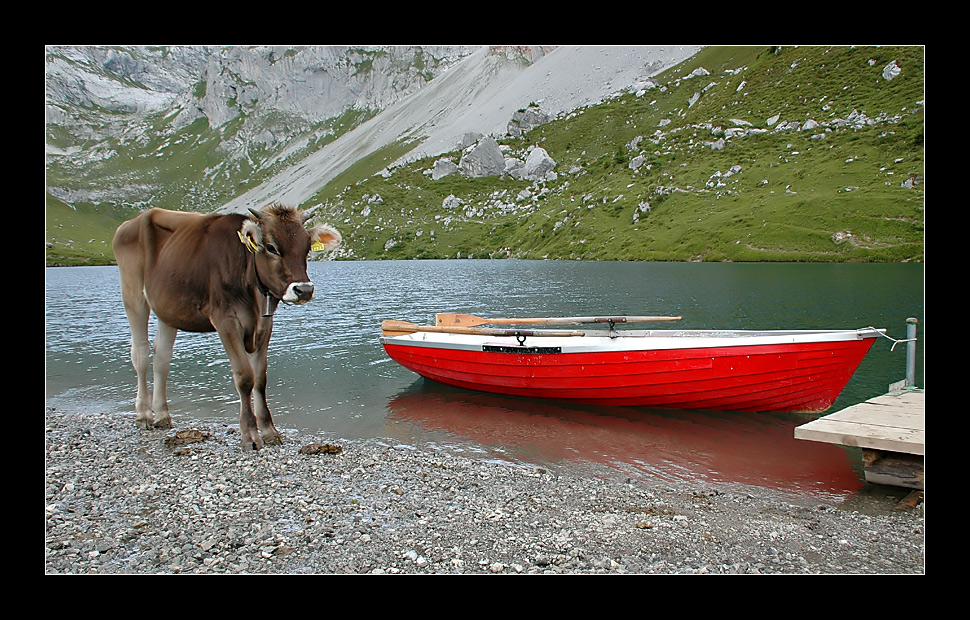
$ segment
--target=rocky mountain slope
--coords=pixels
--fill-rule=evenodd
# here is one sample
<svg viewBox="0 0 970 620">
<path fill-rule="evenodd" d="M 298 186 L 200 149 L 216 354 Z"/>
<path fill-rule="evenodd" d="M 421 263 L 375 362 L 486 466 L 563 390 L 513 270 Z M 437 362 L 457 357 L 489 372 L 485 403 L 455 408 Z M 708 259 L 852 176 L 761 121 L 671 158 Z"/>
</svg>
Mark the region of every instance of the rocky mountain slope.
<svg viewBox="0 0 970 620">
<path fill-rule="evenodd" d="M 357 160 L 394 142 L 406 141 L 417 148 L 411 157 L 437 154 L 456 147 L 464 133 L 502 134 L 516 109 L 541 100 L 547 112 L 556 113 L 595 101 L 686 57 L 697 48 L 408 47 L 317 47 L 48 48 L 47 55 L 48 192 L 64 202 L 148 204 L 198 210 L 260 206 L 271 200 L 301 203 Z M 208 180 L 222 190 L 187 187 L 184 180 L 175 184 L 182 197 L 169 195 L 167 178 L 180 172 L 199 184 Z M 118 168 L 116 160 L 131 160 L 135 174 Z M 179 148 L 203 152 L 208 154 L 191 161 Z"/>
<path fill-rule="evenodd" d="M 48 47 L 46 57 L 47 162 L 49 194 L 68 204 L 155 206 L 210 211 L 222 206 L 243 188 L 300 161 L 305 156 L 396 101 L 417 92 L 440 72 L 471 52 L 462 48 L 346 47 L 279 48 L 205 47 Z"/>
<path fill-rule="evenodd" d="M 47 48 L 47 108 L 48 264 L 85 254 L 97 263 L 115 221 L 149 205 L 205 211 L 240 210 L 278 200 L 312 210 L 345 230 L 345 258 L 415 258 L 489 256 L 661 260 L 918 260 L 922 258 L 923 186 L 923 53 L 920 47 L 520 47 L 196 48 Z"/>
</svg>

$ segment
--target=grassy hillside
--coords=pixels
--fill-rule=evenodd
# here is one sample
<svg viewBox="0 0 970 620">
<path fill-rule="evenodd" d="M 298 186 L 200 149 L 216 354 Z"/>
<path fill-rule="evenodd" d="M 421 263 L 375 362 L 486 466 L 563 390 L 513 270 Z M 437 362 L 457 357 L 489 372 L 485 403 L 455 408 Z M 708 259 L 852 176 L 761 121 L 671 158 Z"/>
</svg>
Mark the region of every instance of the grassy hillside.
<svg viewBox="0 0 970 620">
<path fill-rule="evenodd" d="M 505 178 L 468 179 L 455 175 L 434 182 L 428 174 L 437 157 L 399 167 L 389 176 L 372 176 L 401 152 L 402 144 L 353 168 L 302 207 L 321 205 L 320 217 L 338 226 L 345 237 L 345 258 L 388 259 L 494 257 L 609 260 L 806 261 L 923 261 L 924 243 L 923 49 L 918 47 L 838 47 L 748 48 L 706 48 L 688 62 L 657 77 L 657 87 L 577 111 L 530 132 L 523 139 L 499 141 L 521 158 L 532 145 L 542 146 L 557 163 L 558 179 L 541 184 Z M 894 60 L 902 72 L 889 82 L 882 77 L 883 69 Z"/>
<path fill-rule="evenodd" d="M 46 203 L 46 265 L 51 266 L 70 266 L 103 265 L 114 261 L 111 246 L 111 240 L 118 225 L 124 220 L 137 214 L 137 210 L 112 210 L 84 205 L 69 206 L 48 196 Z"/>
<path fill-rule="evenodd" d="M 319 195 L 331 217 L 343 226 L 351 256 L 367 258 L 449 258 L 475 256 L 567 259 L 789 261 L 899 261 L 923 259 L 923 57 L 921 48 L 809 48 L 711 48 L 660 78 L 658 87 L 641 94 L 627 94 L 559 119 L 528 134 L 523 140 L 502 140 L 515 154 L 539 144 L 557 161 L 558 180 L 541 184 L 505 179 L 466 179 L 454 176 L 433 182 L 426 174 L 434 160 L 423 160 L 397 170 L 390 178 L 370 177 L 332 197 Z M 820 124 L 813 130 L 774 131 L 781 122 L 811 120 Z M 903 73 L 889 82 L 882 77 L 882 69 L 895 58 Z M 863 115 L 873 121 L 858 128 L 843 128 L 837 121 Z M 767 131 L 730 138 L 730 128 L 748 128 Z M 442 206 L 449 195 L 461 201 L 456 209 Z M 644 162 L 635 172 L 629 165 L 640 154 Z M 687 78 L 699 66 L 710 74 Z M 770 128 L 766 121 L 778 113 L 781 119 Z M 915 188 L 903 187 L 904 180 L 916 179 Z M 518 199 L 521 190 L 530 191 L 533 197 Z M 724 137 L 723 151 L 711 146 Z"/>
</svg>

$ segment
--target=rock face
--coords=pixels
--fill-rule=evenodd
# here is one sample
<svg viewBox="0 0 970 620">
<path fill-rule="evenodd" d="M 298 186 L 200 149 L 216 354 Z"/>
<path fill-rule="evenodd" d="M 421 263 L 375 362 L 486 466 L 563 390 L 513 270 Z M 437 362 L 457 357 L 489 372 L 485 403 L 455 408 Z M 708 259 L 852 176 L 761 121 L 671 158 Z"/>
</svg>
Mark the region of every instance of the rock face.
<svg viewBox="0 0 970 620">
<path fill-rule="evenodd" d="M 505 158 L 494 138 L 487 136 L 480 140 L 463 154 L 459 166 L 463 174 L 471 178 L 502 175 L 505 168 Z"/>
<path fill-rule="evenodd" d="M 524 165 L 515 172 L 514 176 L 520 179 L 541 181 L 542 180 L 553 180 L 554 170 L 556 163 L 542 147 L 534 147 L 529 153 Z"/>
<path fill-rule="evenodd" d="M 432 180 L 438 180 L 445 177 L 460 171 L 460 168 L 450 159 L 442 159 L 435 162 L 431 175 Z"/>
<path fill-rule="evenodd" d="M 133 114 L 168 109 L 176 103 L 180 96 L 200 80 L 205 71 L 212 49 L 205 47 L 178 47 L 165 51 L 155 48 L 140 48 L 76 47 L 53 46 L 46 49 L 45 83 L 48 120 L 52 115 L 61 119 L 59 112 L 73 106 L 90 109 L 102 108 L 112 113 Z"/>
<path fill-rule="evenodd" d="M 302 48 L 267 47 L 263 48 L 227 47 L 210 56 L 205 76 L 208 87 L 202 111 L 212 125 L 219 126 L 257 107 L 316 121 L 337 117 L 348 109 L 382 109 L 419 90 L 434 76 L 437 66 L 449 64 L 468 53 L 460 48 L 422 48 L 390 46 L 372 47 L 313 46 Z"/>
<path fill-rule="evenodd" d="M 46 47 L 47 164 L 60 179 L 73 179 L 48 188 L 50 194 L 66 202 L 127 203 L 172 191 L 151 177 L 165 165 L 153 152 L 190 142 L 215 153 L 220 160 L 208 170 L 178 170 L 178 177 L 206 176 L 206 183 L 193 189 L 174 189 L 193 208 L 209 209 L 223 203 L 238 186 L 238 174 L 251 179 L 296 165 L 310 152 L 382 110 L 417 93 L 443 71 L 476 49 L 467 47 L 407 47 L 403 46 L 217 47 L 193 46 L 159 47 Z M 147 173 L 139 175 L 137 182 L 124 178 L 115 186 L 108 182 L 90 183 L 91 172 L 133 149 L 153 159 Z"/>
<path fill-rule="evenodd" d="M 176 123 L 183 126 L 202 116 L 215 129 L 244 114 L 275 112 L 313 122 L 337 117 L 349 109 L 382 109 L 424 87 L 438 72 L 469 54 L 472 47 L 336 46 L 283 47 L 279 46 L 229 47 L 179 46 L 168 48 L 51 47 L 47 49 L 47 109 L 66 103 L 87 107 L 99 106 L 115 112 L 131 113 L 174 108 Z"/>
<path fill-rule="evenodd" d="M 516 111 L 513 115 L 508 127 L 508 133 L 515 137 L 519 137 L 526 133 L 530 130 L 543 124 L 550 120 L 550 116 L 533 105 L 523 110 Z"/>
<path fill-rule="evenodd" d="M 882 75 L 886 81 L 890 81 L 901 74 L 902 71 L 900 67 L 897 65 L 896 60 L 892 60 L 886 67 L 884 67 Z"/>
</svg>

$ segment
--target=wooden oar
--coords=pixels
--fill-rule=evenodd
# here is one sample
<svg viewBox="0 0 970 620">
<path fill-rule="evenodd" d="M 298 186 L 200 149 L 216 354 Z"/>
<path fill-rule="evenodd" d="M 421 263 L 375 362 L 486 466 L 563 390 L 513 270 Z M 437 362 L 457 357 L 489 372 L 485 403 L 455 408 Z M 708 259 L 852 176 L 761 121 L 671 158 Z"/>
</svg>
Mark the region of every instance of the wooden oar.
<svg viewBox="0 0 970 620">
<path fill-rule="evenodd" d="M 395 336 L 418 332 L 432 332 L 477 335 L 498 336 L 510 336 L 543 337 L 564 336 L 569 337 L 586 335 L 584 331 L 566 330 L 530 330 L 483 328 L 456 326 L 423 326 L 403 321 L 391 320 L 383 320 L 382 325 L 382 333 L 386 336 Z"/>
<path fill-rule="evenodd" d="M 472 327 L 489 324 L 530 325 L 544 324 L 549 325 L 560 325 L 590 323 L 620 323 L 681 320 L 681 316 L 620 316 L 586 317 L 534 318 L 496 318 L 490 319 L 467 314 L 449 313 L 438 313 L 436 317 L 436 325 L 443 326 L 459 326 Z"/>
</svg>

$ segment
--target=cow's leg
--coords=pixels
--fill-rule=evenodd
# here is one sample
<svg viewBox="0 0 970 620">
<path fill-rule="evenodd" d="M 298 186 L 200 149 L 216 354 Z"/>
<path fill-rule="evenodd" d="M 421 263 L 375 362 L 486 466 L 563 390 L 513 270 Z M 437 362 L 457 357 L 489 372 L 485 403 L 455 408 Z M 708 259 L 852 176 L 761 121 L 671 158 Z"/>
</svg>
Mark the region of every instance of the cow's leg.
<svg viewBox="0 0 970 620">
<path fill-rule="evenodd" d="M 140 263 L 127 263 L 120 263 L 122 296 L 131 334 L 130 352 L 132 365 L 135 369 L 137 390 L 135 403 L 136 417 L 136 425 L 149 430 L 153 424 L 153 420 L 148 383 L 148 376 L 151 357 L 151 349 L 148 332 L 150 308 L 144 294 Z"/>
<path fill-rule="evenodd" d="M 230 328 L 220 328 L 219 333 L 231 364 L 234 384 L 240 399 L 240 424 L 241 444 L 244 451 L 261 449 L 263 445 L 252 406 L 252 398 L 255 381 L 253 365 L 243 343 L 238 329 Z"/>
<path fill-rule="evenodd" d="M 263 317 L 257 336 L 257 351 L 250 356 L 254 371 L 254 379 L 253 404 L 255 417 L 264 442 L 268 445 L 282 445 L 282 438 L 275 426 L 268 405 L 266 394 L 268 358 L 268 347 L 272 329 L 272 317 Z"/>
<path fill-rule="evenodd" d="M 135 403 L 136 417 L 136 425 L 145 429 L 152 428 L 153 420 L 148 383 L 148 376 L 151 357 L 150 353 L 151 349 L 148 334 L 148 321 L 149 309 L 147 303 L 142 295 L 142 304 L 131 303 L 125 298 L 125 307 L 131 331 L 131 344 L 130 348 L 131 362 L 135 370 L 137 390 Z"/>
<path fill-rule="evenodd" d="M 264 443 L 268 445 L 282 445 L 282 438 L 275 426 L 268 405 L 266 395 L 267 373 L 267 358 L 265 350 L 257 352 L 251 356 L 255 372 L 254 376 L 255 380 L 253 391 L 253 409 L 256 421 Z"/>
<path fill-rule="evenodd" d="M 173 355 L 174 342 L 177 334 L 177 329 L 166 324 L 159 320 L 154 345 L 153 386 L 152 409 L 154 413 L 154 427 L 159 428 L 171 428 L 172 424 L 167 399 L 167 380 Z"/>
</svg>

